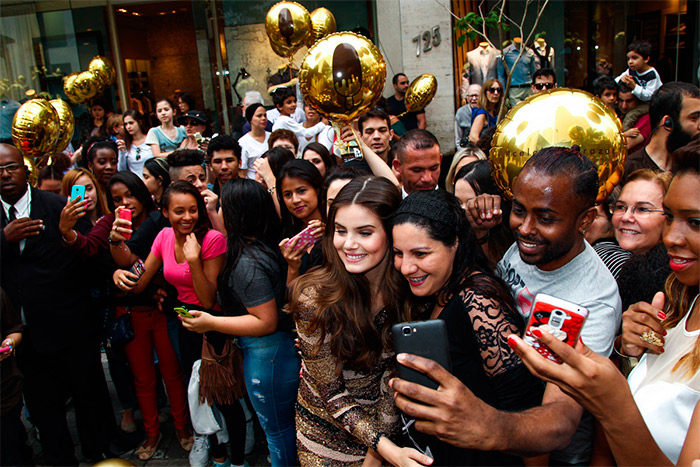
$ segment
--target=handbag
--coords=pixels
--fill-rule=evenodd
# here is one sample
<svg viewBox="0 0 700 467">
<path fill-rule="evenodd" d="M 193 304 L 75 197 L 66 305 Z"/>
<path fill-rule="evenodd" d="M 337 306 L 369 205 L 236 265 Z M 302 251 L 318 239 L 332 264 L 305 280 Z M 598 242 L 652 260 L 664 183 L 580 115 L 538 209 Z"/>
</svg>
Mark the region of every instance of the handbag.
<svg viewBox="0 0 700 467">
<path fill-rule="evenodd" d="M 200 370 L 199 395 L 200 403 L 230 405 L 237 402 L 245 393 L 245 388 L 243 380 L 243 367 L 242 354 L 230 336 L 225 336 L 224 344 L 220 354 L 216 352 L 205 334 L 203 340 Z"/>
<path fill-rule="evenodd" d="M 131 321 L 131 314 L 129 309 L 127 307 L 127 312 L 115 320 L 111 325 L 108 340 L 111 347 L 119 346 L 123 346 L 125 345 L 134 339 L 134 333 Z"/>
</svg>

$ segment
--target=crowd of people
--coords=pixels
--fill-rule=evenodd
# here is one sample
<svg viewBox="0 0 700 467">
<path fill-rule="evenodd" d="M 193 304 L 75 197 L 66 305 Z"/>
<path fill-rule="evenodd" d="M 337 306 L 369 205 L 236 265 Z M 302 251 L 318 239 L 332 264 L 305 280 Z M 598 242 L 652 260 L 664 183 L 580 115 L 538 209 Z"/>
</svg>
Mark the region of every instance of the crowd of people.
<svg viewBox="0 0 700 467">
<path fill-rule="evenodd" d="M 143 462 L 154 457 L 162 437 L 161 423 L 171 416 L 178 442 L 194 467 L 245 466 L 252 412 L 265 433 L 271 466 L 308 465 L 689 465 L 700 458 L 700 196 L 700 89 L 686 82 L 661 83 L 648 64 L 649 52 L 644 43 L 632 43 L 628 53 L 629 69 L 616 80 L 603 76 L 594 83 L 595 93 L 619 115 L 630 150 L 622 183 L 606 200 L 598 204 L 598 169 L 577 147 L 544 147 L 531 156 L 514 182 L 512 200 L 503 197 L 491 177 L 488 153 L 501 106 L 556 87 L 556 73 L 544 67 L 533 73 L 531 87 L 504 96 L 504 83 L 496 79 L 466 86 L 465 104 L 455 115 L 456 152 L 440 186 L 443 152 L 422 111 L 405 114 L 406 74 L 393 76 L 394 94 L 338 133 L 309 105 L 300 112 L 294 87 L 275 87 L 272 109 L 266 109 L 258 92 L 246 94 L 243 135 L 211 135 L 208 119 L 189 95 L 156 101 L 157 127 L 136 110 L 106 116 L 104 104 L 94 104 L 79 150 L 69 156 L 55 155 L 32 187 L 19 149 L 0 143 L 2 290 L 0 337 L 1 465 L 30 464 L 22 415 L 36 428 L 46 465 L 78 465 L 66 418 L 66 399 L 72 398 L 83 457 L 91 462 L 118 456 L 123 434 L 137 431 L 137 409 L 145 432 L 134 454 Z M 589 311 L 575 348 L 542 329 L 531 332 L 564 361 L 560 364 L 544 358 L 521 338 L 539 293 L 566 300 Z M 429 319 L 445 322 L 450 369 L 422 356 L 394 352 L 392 325 Z M 437 390 L 396 376 L 399 365 L 429 376 Z M 122 414 L 116 419 L 101 362 L 103 350 Z M 363 157 L 347 157 L 347 146 L 359 146 Z"/>
</svg>

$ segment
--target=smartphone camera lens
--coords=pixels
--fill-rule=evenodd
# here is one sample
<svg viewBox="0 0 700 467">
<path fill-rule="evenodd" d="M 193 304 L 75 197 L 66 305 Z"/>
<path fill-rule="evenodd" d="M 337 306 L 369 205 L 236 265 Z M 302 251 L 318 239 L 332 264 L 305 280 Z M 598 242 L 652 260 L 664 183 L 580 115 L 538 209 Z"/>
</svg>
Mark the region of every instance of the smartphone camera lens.
<svg viewBox="0 0 700 467">
<path fill-rule="evenodd" d="M 404 336 L 408 336 L 411 335 L 412 331 L 411 326 L 403 326 L 402 329 L 402 333 Z"/>
</svg>

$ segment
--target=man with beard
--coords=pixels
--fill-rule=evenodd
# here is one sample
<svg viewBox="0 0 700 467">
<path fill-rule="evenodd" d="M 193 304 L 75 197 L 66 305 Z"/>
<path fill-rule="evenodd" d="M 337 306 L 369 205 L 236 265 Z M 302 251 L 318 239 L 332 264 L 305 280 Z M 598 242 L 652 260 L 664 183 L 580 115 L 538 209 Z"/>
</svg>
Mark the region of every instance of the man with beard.
<svg viewBox="0 0 700 467">
<path fill-rule="evenodd" d="M 625 163 L 625 178 L 637 169 L 648 168 L 657 171 L 666 171 L 670 169 L 671 162 L 670 157 L 675 150 L 685 145 L 696 135 L 700 133 L 700 89 L 692 84 L 681 82 L 673 82 L 665 84 L 655 92 L 651 99 L 649 115 L 653 130 L 648 143 L 645 147 L 629 155 Z"/>
<path fill-rule="evenodd" d="M 517 241 L 505 254 L 498 267 L 500 276 L 509 286 L 524 321 L 529 316 L 535 296 L 541 292 L 587 307 L 589 315 L 581 334 L 583 342 L 601 355 L 610 356 L 621 317 L 621 305 L 615 280 L 583 236 L 597 215 L 594 205 L 598 189 L 597 169 L 593 163 L 574 149 L 552 147 L 541 150 L 530 158 L 516 179 L 510 223 Z M 593 419 L 577 403 L 552 384 L 548 384 L 540 406 L 517 413 L 501 411 L 484 403 L 455 378 L 434 362 L 415 356 L 402 355 L 398 356 L 399 363 L 424 372 L 441 386 L 438 392 L 401 380 L 392 380 L 389 385 L 400 394 L 395 401 L 399 409 L 419 420 L 416 424 L 417 429 L 464 448 L 505 451 L 528 456 L 550 453 L 550 463 L 557 465 L 588 465 L 591 456 Z M 481 195 L 469 201 L 467 211 L 471 223 L 483 226 L 500 222 L 500 197 L 490 195 Z"/>
</svg>

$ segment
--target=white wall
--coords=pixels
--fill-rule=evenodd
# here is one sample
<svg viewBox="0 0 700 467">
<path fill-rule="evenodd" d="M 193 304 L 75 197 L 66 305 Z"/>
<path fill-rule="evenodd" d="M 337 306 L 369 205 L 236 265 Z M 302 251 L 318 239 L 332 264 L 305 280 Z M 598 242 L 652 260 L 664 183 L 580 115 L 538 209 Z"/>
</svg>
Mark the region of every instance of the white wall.
<svg viewBox="0 0 700 467">
<path fill-rule="evenodd" d="M 394 94 L 391 79 L 395 73 L 404 72 L 411 81 L 422 73 L 434 74 L 438 82 L 438 90 L 434 99 L 426 109 L 427 127 L 439 140 L 443 154 L 454 149 L 454 112 L 453 63 L 452 52 L 453 40 L 449 0 L 378 0 L 376 4 L 376 19 L 380 50 L 384 53 L 387 64 L 387 81 L 385 97 Z M 420 56 L 416 56 L 416 43 L 411 40 L 425 31 L 432 31 L 434 26 L 439 26 L 441 41 L 439 45 L 424 53 L 422 43 Z"/>
</svg>

